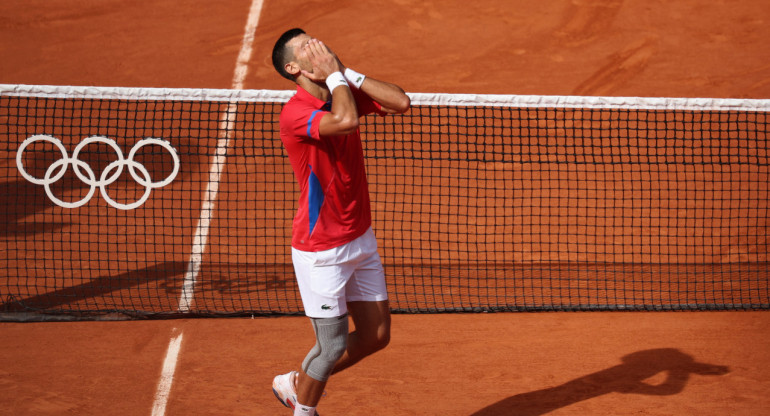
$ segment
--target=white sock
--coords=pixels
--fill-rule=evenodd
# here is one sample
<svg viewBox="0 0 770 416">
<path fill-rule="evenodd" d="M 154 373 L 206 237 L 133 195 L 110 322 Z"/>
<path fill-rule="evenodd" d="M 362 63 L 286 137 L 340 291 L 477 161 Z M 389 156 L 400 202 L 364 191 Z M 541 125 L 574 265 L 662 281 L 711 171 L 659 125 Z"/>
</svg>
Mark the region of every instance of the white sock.
<svg viewBox="0 0 770 416">
<path fill-rule="evenodd" d="M 294 410 L 294 416 L 316 416 L 316 408 L 303 405 L 297 403 Z"/>
</svg>

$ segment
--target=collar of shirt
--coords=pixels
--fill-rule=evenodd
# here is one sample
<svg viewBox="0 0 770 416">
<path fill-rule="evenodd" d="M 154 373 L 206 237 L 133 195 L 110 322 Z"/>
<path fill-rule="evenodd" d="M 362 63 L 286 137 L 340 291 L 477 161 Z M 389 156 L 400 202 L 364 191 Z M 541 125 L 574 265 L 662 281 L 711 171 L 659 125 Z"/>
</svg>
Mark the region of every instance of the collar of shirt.
<svg viewBox="0 0 770 416">
<path fill-rule="evenodd" d="M 331 100 L 326 102 L 314 96 L 307 91 L 298 84 L 296 96 L 299 100 L 308 102 L 312 103 L 315 108 L 322 109 L 325 111 L 331 111 Z"/>
</svg>

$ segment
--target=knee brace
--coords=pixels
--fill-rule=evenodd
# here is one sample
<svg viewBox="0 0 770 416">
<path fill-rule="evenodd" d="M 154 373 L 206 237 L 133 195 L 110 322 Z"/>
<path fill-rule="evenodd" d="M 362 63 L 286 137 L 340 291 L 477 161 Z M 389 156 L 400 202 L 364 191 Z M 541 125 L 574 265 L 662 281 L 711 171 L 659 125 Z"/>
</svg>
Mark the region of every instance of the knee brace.
<svg viewBox="0 0 770 416">
<path fill-rule="evenodd" d="M 306 374 L 319 381 L 327 381 L 335 365 L 347 348 L 348 327 L 349 329 L 347 314 L 343 316 L 332 318 L 310 318 L 316 337 L 316 343 L 304 360 L 302 365 L 302 369 Z"/>
</svg>

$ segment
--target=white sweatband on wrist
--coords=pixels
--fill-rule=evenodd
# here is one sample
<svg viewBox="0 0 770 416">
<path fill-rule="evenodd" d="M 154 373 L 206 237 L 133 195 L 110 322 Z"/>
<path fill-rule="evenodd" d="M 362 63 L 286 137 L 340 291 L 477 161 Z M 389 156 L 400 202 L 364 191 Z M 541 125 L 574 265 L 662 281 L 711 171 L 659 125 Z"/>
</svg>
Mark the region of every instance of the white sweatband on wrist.
<svg viewBox="0 0 770 416">
<path fill-rule="evenodd" d="M 362 74 L 355 71 L 349 68 L 345 68 L 345 77 L 347 81 L 359 90 L 366 77 Z"/>
<path fill-rule="evenodd" d="M 345 78 L 341 72 L 337 71 L 329 75 L 326 79 L 326 84 L 330 92 L 335 88 L 342 85 L 348 86 L 348 83 Z"/>
</svg>

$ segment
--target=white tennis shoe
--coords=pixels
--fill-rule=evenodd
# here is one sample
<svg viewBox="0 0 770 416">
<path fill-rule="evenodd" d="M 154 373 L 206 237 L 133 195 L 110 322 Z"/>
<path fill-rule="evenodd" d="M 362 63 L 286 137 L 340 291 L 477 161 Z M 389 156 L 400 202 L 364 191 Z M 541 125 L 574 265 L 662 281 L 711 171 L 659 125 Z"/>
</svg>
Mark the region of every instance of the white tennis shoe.
<svg viewBox="0 0 770 416">
<path fill-rule="evenodd" d="M 272 388 L 275 395 L 280 402 L 285 406 L 289 408 L 294 409 L 297 402 L 297 397 L 295 385 L 295 381 L 298 374 L 295 370 L 288 373 L 276 376 L 273 381 Z"/>
<path fill-rule="evenodd" d="M 297 403 L 296 385 L 298 374 L 297 370 L 274 377 L 272 389 L 275 395 L 282 404 L 290 409 L 294 410 Z M 325 390 L 322 397 L 326 395 Z M 317 413 L 316 411 L 316 416 L 321 416 Z"/>
</svg>

